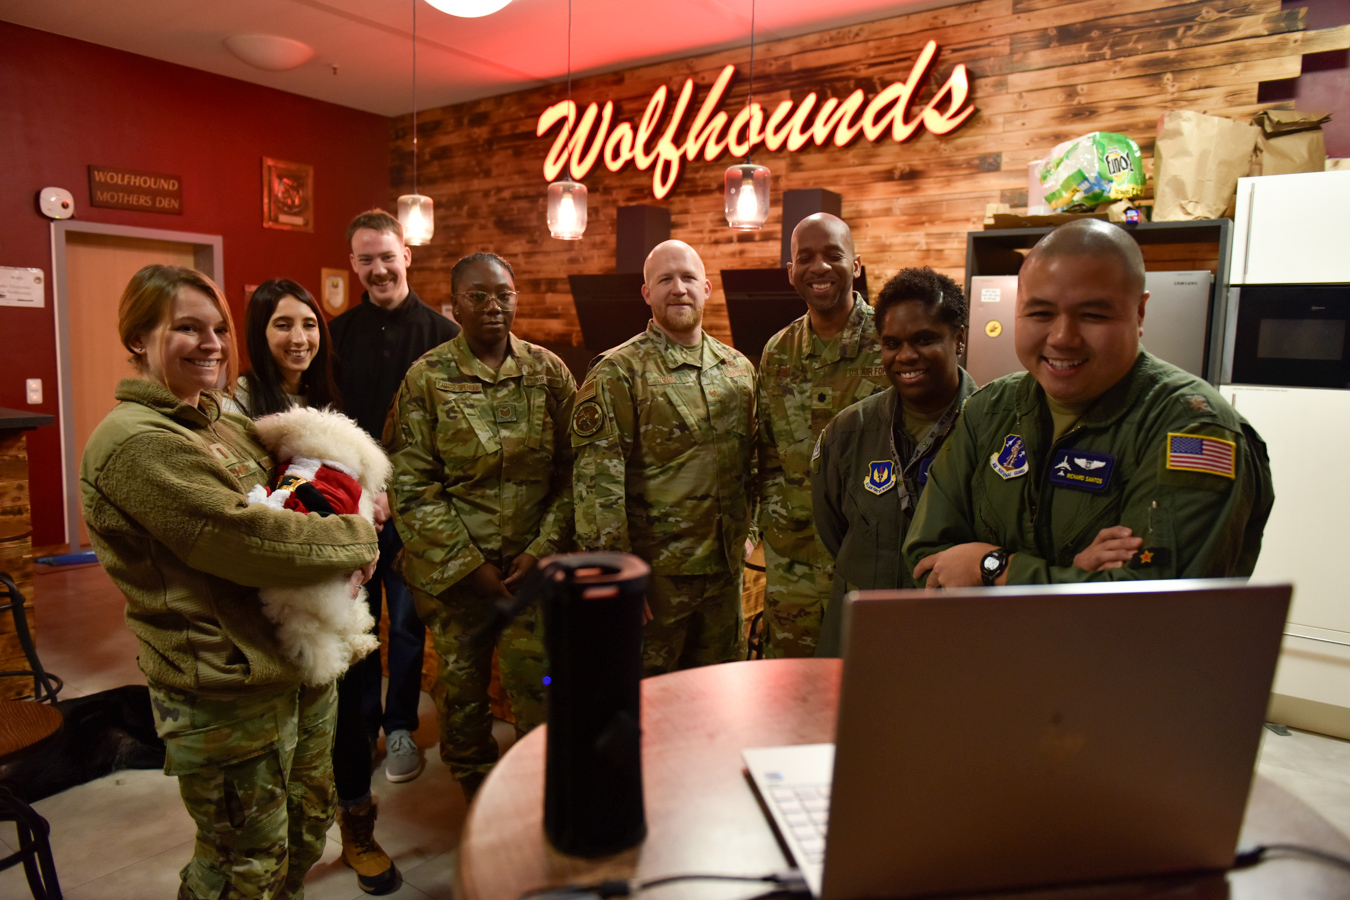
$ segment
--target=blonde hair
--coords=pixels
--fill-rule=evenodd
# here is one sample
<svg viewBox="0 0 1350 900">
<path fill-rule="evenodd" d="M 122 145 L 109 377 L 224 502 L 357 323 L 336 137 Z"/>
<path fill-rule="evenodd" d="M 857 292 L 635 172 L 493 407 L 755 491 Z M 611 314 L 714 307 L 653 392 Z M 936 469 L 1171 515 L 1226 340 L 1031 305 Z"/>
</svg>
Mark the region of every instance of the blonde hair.
<svg viewBox="0 0 1350 900">
<path fill-rule="evenodd" d="M 132 354 L 131 361 L 141 374 L 147 374 L 146 357 L 133 349 L 132 344 L 160 325 L 170 314 L 173 300 L 182 288 L 189 287 L 198 290 L 213 302 L 225 323 L 227 330 L 225 341 L 229 350 L 226 362 L 226 380 L 223 388 L 228 394 L 233 392 L 238 370 L 235 328 L 229 307 L 222 292 L 211 279 L 196 270 L 184 267 L 153 264 L 144 267 L 131 278 L 119 302 L 118 321 L 119 337 L 124 347 Z"/>
</svg>

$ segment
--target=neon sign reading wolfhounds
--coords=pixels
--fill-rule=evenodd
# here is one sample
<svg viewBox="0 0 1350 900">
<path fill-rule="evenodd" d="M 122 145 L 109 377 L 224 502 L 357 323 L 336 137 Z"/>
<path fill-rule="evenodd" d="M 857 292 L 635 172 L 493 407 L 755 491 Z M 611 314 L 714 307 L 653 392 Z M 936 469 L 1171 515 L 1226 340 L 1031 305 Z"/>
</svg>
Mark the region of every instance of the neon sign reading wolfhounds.
<svg viewBox="0 0 1350 900">
<path fill-rule="evenodd" d="M 568 167 L 572 179 L 582 180 L 602 157 L 607 170 L 617 173 L 632 160 L 642 172 L 653 167 L 653 195 L 660 200 L 669 194 L 679 177 L 683 163 L 699 156 L 711 163 L 725 151 L 741 159 L 760 144 L 770 151 L 798 151 L 810 141 L 819 147 L 832 140 L 834 146 L 845 147 L 860 133 L 871 143 L 888 133 L 896 143 L 908 140 L 920 126 L 936 135 L 947 134 L 961 125 L 976 109 L 965 105 L 969 94 L 969 77 L 964 63 L 956 66 L 922 111 L 907 119 L 910 104 L 927 78 L 938 47 L 931 39 L 924 47 L 906 80 L 891 83 L 868 102 L 861 88 L 841 100 L 830 96 L 816 109 L 817 93 L 811 92 L 798 104 L 784 99 L 767 118 L 758 102 L 743 108 L 732 118 L 717 109 L 736 68 L 728 64 L 719 74 L 689 126 L 683 142 L 676 145 L 675 136 L 690 106 L 694 89 L 693 78 L 686 79 L 665 129 L 656 136 L 670 91 L 663 84 L 652 95 L 636 127 L 631 122 L 620 122 L 611 129 L 614 101 L 589 104 L 577 125 L 577 105 L 567 99 L 547 108 L 539 117 L 536 135 L 541 137 L 562 123 L 543 165 L 544 180 L 552 182 Z"/>
</svg>

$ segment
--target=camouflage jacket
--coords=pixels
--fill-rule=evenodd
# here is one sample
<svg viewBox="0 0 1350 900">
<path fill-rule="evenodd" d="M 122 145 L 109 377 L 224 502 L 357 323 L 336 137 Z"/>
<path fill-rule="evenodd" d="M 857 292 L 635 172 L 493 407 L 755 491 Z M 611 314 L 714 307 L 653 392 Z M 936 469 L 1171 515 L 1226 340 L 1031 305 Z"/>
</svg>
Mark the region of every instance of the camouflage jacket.
<svg viewBox="0 0 1350 900">
<path fill-rule="evenodd" d="M 462 334 L 427 353 L 411 366 L 399 390 L 383 435 L 394 466 L 389 495 L 394 520 L 405 545 L 404 574 L 411 585 L 435 597 L 486 562 L 504 569 L 521 552 L 540 557 L 567 549 L 572 535 L 571 469 L 572 451 L 565 435 L 576 383 L 562 361 L 550 351 L 510 336 L 510 353 L 497 373 L 475 358 Z"/>
<path fill-rule="evenodd" d="M 602 355 L 578 393 L 570 430 L 576 454 L 575 484 L 577 539 L 583 549 L 631 552 L 649 562 L 657 574 L 704 574 L 741 569 L 755 495 L 752 451 L 755 427 L 754 371 L 745 356 L 706 334 L 698 347 L 684 347 L 670 340 L 652 321 L 646 331 Z"/>
<path fill-rule="evenodd" d="M 840 410 L 890 386 L 882 369 L 873 308 L 855 291 L 853 309 L 843 331 L 825 344 L 823 353 L 819 353 L 807 314 L 794 321 L 767 341 L 761 361 L 758 388 L 758 452 L 763 491 L 760 507 L 760 527 L 765 541 L 782 557 L 812 564 L 829 561 L 816 535 L 812 515 L 810 463 L 817 437 Z"/>
</svg>

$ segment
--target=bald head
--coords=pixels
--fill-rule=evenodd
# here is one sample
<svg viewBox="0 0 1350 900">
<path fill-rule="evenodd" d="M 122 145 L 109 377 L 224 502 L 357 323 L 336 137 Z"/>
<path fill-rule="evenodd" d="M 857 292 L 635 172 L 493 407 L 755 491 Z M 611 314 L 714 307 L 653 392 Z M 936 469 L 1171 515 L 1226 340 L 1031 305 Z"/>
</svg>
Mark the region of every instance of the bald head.
<svg viewBox="0 0 1350 900">
<path fill-rule="evenodd" d="M 850 257 L 854 252 L 854 244 L 850 228 L 842 219 L 829 213 L 820 212 L 810 215 L 803 219 L 794 227 L 791 240 L 791 252 L 795 258 L 804 233 L 819 232 L 826 238 L 845 248 Z"/>
<path fill-rule="evenodd" d="M 679 240 L 671 239 L 658 244 L 648 255 L 643 267 L 644 281 L 651 286 L 654 273 L 672 264 L 693 267 L 701 279 L 706 277 L 705 267 L 697 252 L 688 244 Z"/>
<path fill-rule="evenodd" d="M 1070 256 L 1091 256 L 1100 259 L 1114 259 L 1119 265 L 1122 289 L 1137 296 L 1145 291 L 1145 268 L 1142 253 L 1134 239 L 1120 227 L 1098 219 L 1081 219 L 1059 226 L 1040 240 L 1026 257 L 1025 265 L 1041 259 Z"/>
</svg>

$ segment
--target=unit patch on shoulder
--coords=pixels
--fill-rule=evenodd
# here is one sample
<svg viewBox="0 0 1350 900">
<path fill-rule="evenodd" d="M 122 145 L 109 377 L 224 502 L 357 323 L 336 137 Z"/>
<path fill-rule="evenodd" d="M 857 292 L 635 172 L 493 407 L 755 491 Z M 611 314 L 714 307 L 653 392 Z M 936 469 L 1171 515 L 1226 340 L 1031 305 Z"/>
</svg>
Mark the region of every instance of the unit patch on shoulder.
<svg viewBox="0 0 1350 900">
<path fill-rule="evenodd" d="M 572 430 L 580 437 L 590 437 L 599 432 L 605 423 L 605 416 L 600 404 L 593 399 L 587 399 L 577 405 L 572 417 Z"/>
<path fill-rule="evenodd" d="M 822 431 L 820 435 L 816 439 L 810 461 L 810 467 L 813 472 L 819 472 L 819 462 L 822 451 L 822 445 L 824 432 Z"/>
<path fill-rule="evenodd" d="M 1020 435 L 1011 434 L 1006 436 L 1001 450 L 990 457 L 990 465 L 1000 477 L 1006 480 L 1026 474 L 1029 468 L 1026 458 L 1024 443 Z"/>
<path fill-rule="evenodd" d="M 1204 473 L 1235 479 L 1236 471 L 1236 442 L 1206 435 L 1177 433 L 1168 433 L 1167 439 L 1165 467 L 1169 470 Z"/>
<path fill-rule="evenodd" d="M 864 487 L 873 494 L 880 495 L 893 488 L 896 482 L 895 473 L 895 463 L 891 460 L 871 461 L 864 482 Z"/>
<path fill-rule="evenodd" d="M 1049 479 L 1053 484 L 1101 493 L 1106 489 L 1114 469 L 1115 457 L 1109 454 L 1095 453 L 1074 449 L 1060 449 L 1054 456 L 1049 473 Z"/>
</svg>

